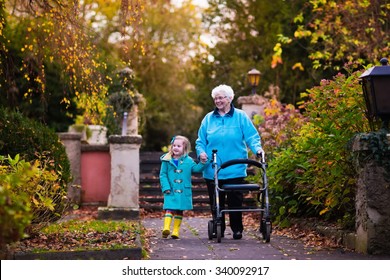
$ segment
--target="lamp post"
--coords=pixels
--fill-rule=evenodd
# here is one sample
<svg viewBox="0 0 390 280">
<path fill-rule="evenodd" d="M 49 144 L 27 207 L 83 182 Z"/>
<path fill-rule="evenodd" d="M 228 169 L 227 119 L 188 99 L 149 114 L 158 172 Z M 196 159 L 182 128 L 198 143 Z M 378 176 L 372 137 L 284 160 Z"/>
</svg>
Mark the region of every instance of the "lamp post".
<svg viewBox="0 0 390 280">
<path fill-rule="evenodd" d="M 249 82 L 252 88 L 251 94 L 254 95 L 256 92 L 256 88 L 259 84 L 261 73 L 261 72 L 254 68 L 247 73 Z"/>
<path fill-rule="evenodd" d="M 372 67 L 364 72 L 360 77 L 364 96 L 368 112 L 369 119 L 373 119 L 379 117 L 382 121 L 382 129 L 387 130 L 389 125 L 390 117 L 390 67 L 388 64 L 388 58 L 383 58 L 380 60 L 381 66 L 376 66 Z"/>
</svg>

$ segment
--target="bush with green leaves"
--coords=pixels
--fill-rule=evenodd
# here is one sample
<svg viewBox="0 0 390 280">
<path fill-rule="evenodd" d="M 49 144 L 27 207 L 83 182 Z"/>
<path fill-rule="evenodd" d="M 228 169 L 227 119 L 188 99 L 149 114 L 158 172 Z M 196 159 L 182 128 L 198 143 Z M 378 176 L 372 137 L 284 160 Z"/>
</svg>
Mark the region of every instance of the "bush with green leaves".
<svg viewBox="0 0 390 280">
<path fill-rule="evenodd" d="M 369 131 L 369 124 L 365 114 L 365 106 L 359 79 L 361 72 L 346 68 L 349 74 L 337 74 L 333 80 L 322 80 L 320 85 L 309 90 L 301 96 L 307 99 L 301 105 L 306 122 L 298 129 L 292 130 L 292 137 L 288 139 L 288 145 L 283 145 L 273 153 L 267 174 L 270 178 L 270 192 L 273 214 L 277 223 L 282 226 L 289 226 L 290 217 L 298 216 L 319 217 L 331 221 L 339 221 L 342 226 L 349 227 L 354 225 L 355 206 L 354 201 L 356 186 L 356 175 L 347 146 L 349 142 L 356 133 Z"/>
<path fill-rule="evenodd" d="M 0 156 L 0 231 L 3 248 L 5 244 L 18 240 L 28 234 L 32 234 L 36 232 L 43 226 L 59 218 L 67 204 L 66 189 L 61 186 L 59 174 L 48 168 L 50 161 L 43 156 L 39 159 L 34 160 L 32 163 L 20 159 L 19 154 L 14 157 L 15 158 Z"/>
<path fill-rule="evenodd" d="M 37 121 L 31 120 L 23 116 L 20 112 L 14 111 L 0 107 L 0 155 L 15 157 L 18 153 L 21 158 L 27 161 L 31 161 L 37 159 L 41 155 L 45 154 L 48 159 L 52 160 L 51 165 L 47 167 L 60 175 L 62 183 L 67 184 L 71 179 L 70 163 L 66 153 L 65 149 L 58 136 L 55 132 Z"/>
<path fill-rule="evenodd" d="M 10 168 L 14 169 L 11 172 L 9 166 L 4 166 L 2 162 L 4 158 L 0 157 L 0 237 L 0 251 L 4 251 L 6 245 L 22 238 L 25 234 L 25 229 L 30 225 L 32 218 L 32 213 L 31 213 L 29 197 L 24 193 L 17 194 L 13 190 L 14 186 L 28 181 L 33 171 L 31 170 L 29 165 L 24 163 Z"/>
<path fill-rule="evenodd" d="M 264 113 L 263 115 L 255 115 L 254 120 L 255 125 L 258 125 L 262 143 L 266 150 L 268 158 L 268 160 L 272 159 L 273 151 L 290 145 L 289 141 L 297 129 L 298 129 L 306 122 L 306 118 L 291 104 L 283 104 L 275 98 L 272 98 L 265 102 Z"/>
<path fill-rule="evenodd" d="M 60 141 L 57 134 L 42 124 L 24 117 L 21 113 L 0 108 L 0 155 L 7 156 L 14 158 L 18 155 L 23 161 L 30 162 L 33 166 L 37 166 L 46 172 L 41 171 L 39 178 L 35 178 L 33 183 L 21 186 L 19 190 L 24 193 L 28 194 L 32 201 L 33 223 L 38 224 L 42 222 L 58 219 L 65 206 L 65 203 L 62 198 L 67 189 L 67 184 L 71 181 L 70 163 L 63 145 Z M 41 209 L 42 203 L 34 204 L 35 200 L 40 201 L 47 200 L 47 205 Z M 52 201 L 52 205 L 48 202 Z"/>
<path fill-rule="evenodd" d="M 17 156 L 15 159 L 0 156 L 0 234 L 1 236 L 0 249 L 4 249 L 5 245 L 23 238 L 25 230 L 32 221 L 31 203 L 29 198 L 26 193 L 16 191 L 18 186 L 27 184 L 31 177 L 39 171 L 37 169 L 33 170 L 30 164 L 23 161 L 19 161 Z"/>
</svg>

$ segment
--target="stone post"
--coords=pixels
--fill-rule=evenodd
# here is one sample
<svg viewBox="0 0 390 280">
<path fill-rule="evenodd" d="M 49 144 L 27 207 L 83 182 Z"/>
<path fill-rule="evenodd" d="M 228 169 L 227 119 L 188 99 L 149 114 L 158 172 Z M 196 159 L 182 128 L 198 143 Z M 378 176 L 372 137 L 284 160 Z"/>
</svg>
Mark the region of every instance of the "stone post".
<svg viewBox="0 0 390 280">
<path fill-rule="evenodd" d="M 264 92 L 264 94 L 262 95 L 254 94 L 247 96 L 240 96 L 237 100 L 238 104 L 241 105 L 242 110 L 244 110 L 248 116 L 249 116 L 252 120 L 254 115 L 264 115 L 264 109 L 270 99 L 278 99 L 279 97 L 280 90 L 278 86 L 270 85 L 268 91 Z"/>
<path fill-rule="evenodd" d="M 126 136 L 112 135 L 109 138 L 110 151 L 111 157 L 111 184 L 107 207 L 100 207 L 98 210 L 98 217 L 101 219 L 139 219 L 139 149 L 143 138 L 139 135 Z"/>
<path fill-rule="evenodd" d="M 238 104 L 241 105 L 242 110 L 244 110 L 248 116 L 252 119 L 254 115 L 263 115 L 265 105 L 267 100 L 265 97 L 255 94 L 254 95 L 244 96 L 240 96 L 237 100 Z"/>
<path fill-rule="evenodd" d="M 80 206 L 81 202 L 81 143 L 82 133 L 58 133 L 58 135 L 65 148 L 68 158 L 70 162 L 70 166 L 72 177 L 73 178 L 72 182 L 68 184 L 67 195 L 71 202 Z"/>
<path fill-rule="evenodd" d="M 128 114 L 127 123 L 127 135 L 138 135 L 138 105 L 134 104 Z"/>
<path fill-rule="evenodd" d="M 380 141 L 378 137 L 379 133 L 362 134 L 357 135 L 353 140 L 352 147 L 352 152 L 355 159 L 355 166 L 358 175 L 357 182 L 356 205 L 356 238 L 355 247 L 357 251 L 370 254 L 386 254 L 390 252 L 390 178 L 389 173 L 390 153 L 388 150 L 388 145 Z M 378 155 L 378 150 L 372 148 L 384 149 L 384 152 Z M 384 144 L 381 148 L 380 143 Z"/>
</svg>

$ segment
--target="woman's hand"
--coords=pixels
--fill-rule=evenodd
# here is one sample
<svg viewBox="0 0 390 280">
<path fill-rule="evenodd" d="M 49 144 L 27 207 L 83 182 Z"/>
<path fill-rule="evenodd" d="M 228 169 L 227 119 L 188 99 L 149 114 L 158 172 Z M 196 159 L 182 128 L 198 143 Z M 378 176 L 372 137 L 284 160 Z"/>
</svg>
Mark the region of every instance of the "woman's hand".
<svg viewBox="0 0 390 280">
<path fill-rule="evenodd" d="M 207 154 L 204 152 L 200 154 L 199 157 L 200 161 L 203 163 L 207 162 L 208 158 Z"/>
<path fill-rule="evenodd" d="M 263 149 L 261 148 L 256 152 L 258 153 L 256 153 L 258 157 L 261 157 L 263 153 L 264 154 L 265 153 Z"/>
</svg>

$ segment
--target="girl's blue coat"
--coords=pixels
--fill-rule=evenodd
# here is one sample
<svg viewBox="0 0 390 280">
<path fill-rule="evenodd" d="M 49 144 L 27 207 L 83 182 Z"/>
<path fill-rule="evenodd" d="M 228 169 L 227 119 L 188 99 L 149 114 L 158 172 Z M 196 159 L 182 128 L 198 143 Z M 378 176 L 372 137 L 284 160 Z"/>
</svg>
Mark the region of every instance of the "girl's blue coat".
<svg viewBox="0 0 390 280">
<path fill-rule="evenodd" d="M 189 210 L 193 209 L 192 196 L 192 187 L 191 176 L 193 172 L 202 172 L 206 165 L 206 164 L 200 162 L 196 163 L 189 155 L 185 155 L 180 158 L 178 162 L 178 166 L 175 165 L 171 156 L 169 153 L 168 153 L 161 156 L 160 182 L 162 191 L 164 196 L 164 202 L 163 209 L 178 210 Z M 171 194 L 164 194 L 165 190 L 170 190 Z"/>
</svg>

